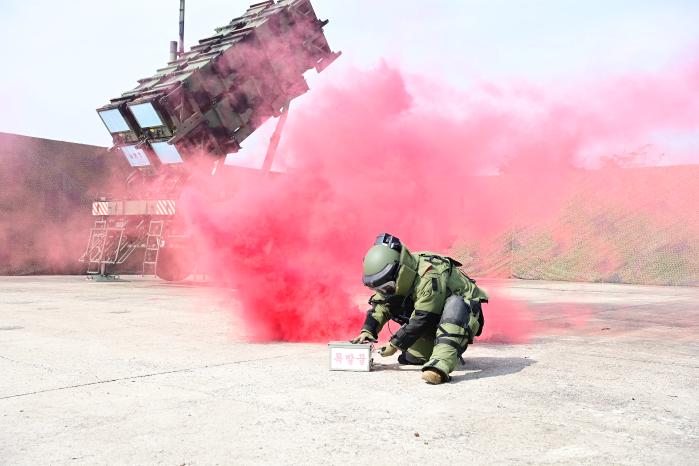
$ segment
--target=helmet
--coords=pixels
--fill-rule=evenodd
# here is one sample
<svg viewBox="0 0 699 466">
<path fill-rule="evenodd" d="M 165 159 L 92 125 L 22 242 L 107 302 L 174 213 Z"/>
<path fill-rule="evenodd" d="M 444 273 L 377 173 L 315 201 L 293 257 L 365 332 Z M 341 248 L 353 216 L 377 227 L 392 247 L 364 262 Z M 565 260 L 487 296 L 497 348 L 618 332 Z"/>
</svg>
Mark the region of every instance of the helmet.
<svg viewBox="0 0 699 466">
<path fill-rule="evenodd" d="M 385 296 L 398 295 L 407 295 L 415 278 L 417 263 L 407 248 L 401 243 L 400 239 L 389 234 L 380 234 L 373 245 L 364 257 L 363 272 L 363 281 L 364 285 Z"/>
</svg>

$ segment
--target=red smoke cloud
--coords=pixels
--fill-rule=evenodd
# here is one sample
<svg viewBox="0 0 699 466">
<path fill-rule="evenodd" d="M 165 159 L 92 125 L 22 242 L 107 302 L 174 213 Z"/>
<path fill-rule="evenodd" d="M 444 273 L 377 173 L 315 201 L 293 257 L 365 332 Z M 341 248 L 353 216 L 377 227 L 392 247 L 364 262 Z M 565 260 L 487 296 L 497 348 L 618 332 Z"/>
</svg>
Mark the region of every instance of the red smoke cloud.
<svg viewBox="0 0 699 466">
<path fill-rule="evenodd" d="M 699 110 L 697 67 L 669 75 L 616 80 L 552 91 L 518 85 L 505 88 L 489 84 L 469 94 L 449 88 L 437 79 L 404 76 L 397 68 L 384 64 L 370 71 L 352 70 L 341 83 L 327 83 L 313 90 L 312 104 L 292 112 L 282 149 L 295 162 L 293 171 L 267 177 L 236 174 L 237 190 L 230 200 L 213 206 L 192 190 L 184 194 L 179 205 L 187 211 L 205 269 L 210 270 L 222 281 L 234 283 L 248 324 L 258 340 L 319 341 L 347 338 L 358 331 L 364 316 L 356 307 L 357 295 L 368 294 L 359 286 L 362 256 L 378 233 L 389 232 L 400 237 L 412 251 L 429 250 L 445 253 L 453 246 L 464 243 L 483 256 L 496 238 L 515 226 L 518 219 L 556 220 L 574 195 L 571 187 L 581 165 L 590 165 L 590 153 L 611 154 L 622 144 L 643 145 L 653 130 L 690 129 Z M 525 341 L 533 328 L 525 309 L 499 297 L 486 306 L 486 336 L 507 341 Z M 596 246 L 606 257 L 596 267 L 614 269 L 623 259 L 601 238 Z M 508 182 L 493 188 L 492 177 L 474 176 L 494 172 L 509 174 Z M 606 171 L 599 172 L 613 184 L 617 160 L 608 157 Z M 571 235 L 564 226 L 558 229 L 558 247 L 565 249 Z M 654 214 L 640 200 L 627 207 Z M 697 219 L 692 217 L 689 227 L 699 231 Z M 602 184 L 601 198 L 610 186 Z"/>
</svg>

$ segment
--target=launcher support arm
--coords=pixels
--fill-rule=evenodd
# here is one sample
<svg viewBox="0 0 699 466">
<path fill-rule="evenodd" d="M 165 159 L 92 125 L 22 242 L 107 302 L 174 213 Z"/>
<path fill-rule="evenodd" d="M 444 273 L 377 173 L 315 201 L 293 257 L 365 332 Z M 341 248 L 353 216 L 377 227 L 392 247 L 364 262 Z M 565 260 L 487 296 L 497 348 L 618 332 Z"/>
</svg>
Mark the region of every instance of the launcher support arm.
<svg viewBox="0 0 699 466">
<path fill-rule="evenodd" d="M 270 172 L 276 152 L 287 117 L 290 104 L 288 100 L 284 105 L 282 109 L 274 131 L 270 139 L 270 143 L 268 147 L 262 167 L 262 172 L 266 174 Z"/>
</svg>

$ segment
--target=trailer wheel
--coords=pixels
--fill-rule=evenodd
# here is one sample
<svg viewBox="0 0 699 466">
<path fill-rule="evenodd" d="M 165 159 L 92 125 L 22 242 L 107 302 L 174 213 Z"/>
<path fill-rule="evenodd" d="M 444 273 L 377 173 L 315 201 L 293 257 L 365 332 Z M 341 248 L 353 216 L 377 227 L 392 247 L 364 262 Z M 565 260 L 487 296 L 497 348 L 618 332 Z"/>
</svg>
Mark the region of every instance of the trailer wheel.
<svg viewBox="0 0 699 466">
<path fill-rule="evenodd" d="M 159 250 L 158 261 L 156 269 L 156 275 L 160 278 L 167 281 L 181 281 L 188 277 L 193 272 L 195 264 L 194 254 L 189 249 L 181 248 L 168 248 L 166 247 Z"/>
</svg>

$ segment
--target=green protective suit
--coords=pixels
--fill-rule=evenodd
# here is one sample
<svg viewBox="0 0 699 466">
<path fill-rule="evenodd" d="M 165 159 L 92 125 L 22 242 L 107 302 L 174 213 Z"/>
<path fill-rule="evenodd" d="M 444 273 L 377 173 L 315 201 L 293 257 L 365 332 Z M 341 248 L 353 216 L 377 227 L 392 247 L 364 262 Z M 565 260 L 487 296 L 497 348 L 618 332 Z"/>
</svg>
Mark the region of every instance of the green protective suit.
<svg viewBox="0 0 699 466">
<path fill-rule="evenodd" d="M 401 256 L 401 267 L 414 272 L 403 286 L 403 292 L 387 297 L 378 293 L 373 295 L 369 301 L 373 308 L 368 311 L 363 328 L 376 336 L 389 320 L 395 320 L 403 325 L 390 339 L 390 343 L 404 352 L 399 361 L 411 364 L 423 364 L 423 370 L 430 369 L 438 371 L 446 380 L 455 368 L 461 355 L 475 336 L 480 335 L 484 321 L 480 304 L 488 301 L 488 295 L 457 267 L 462 265 L 451 258 L 428 252 L 409 253 L 406 248 Z M 445 304 L 449 311 L 445 313 Z"/>
</svg>

